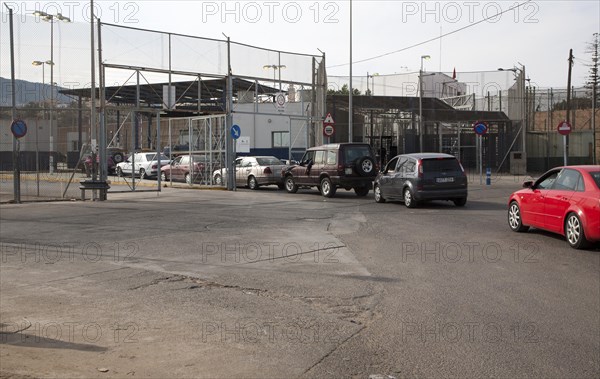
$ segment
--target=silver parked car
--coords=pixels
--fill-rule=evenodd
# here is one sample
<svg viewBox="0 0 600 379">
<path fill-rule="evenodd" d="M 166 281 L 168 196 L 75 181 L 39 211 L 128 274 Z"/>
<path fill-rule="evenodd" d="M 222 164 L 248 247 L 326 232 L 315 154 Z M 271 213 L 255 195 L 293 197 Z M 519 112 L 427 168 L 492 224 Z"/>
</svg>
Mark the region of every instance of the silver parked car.
<svg viewBox="0 0 600 379">
<path fill-rule="evenodd" d="M 283 178 L 281 177 L 282 169 L 285 167 L 279 159 L 273 156 L 250 156 L 246 157 L 240 157 L 235 160 L 236 174 L 236 186 L 246 186 L 253 190 L 257 189 L 261 186 L 268 185 L 277 185 L 280 190 L 284 188 Z M 224 168 L 213 171 L 213 180 L 216 185 L 223 185 L 227 177 L 227 169 Z"/>
</svg>

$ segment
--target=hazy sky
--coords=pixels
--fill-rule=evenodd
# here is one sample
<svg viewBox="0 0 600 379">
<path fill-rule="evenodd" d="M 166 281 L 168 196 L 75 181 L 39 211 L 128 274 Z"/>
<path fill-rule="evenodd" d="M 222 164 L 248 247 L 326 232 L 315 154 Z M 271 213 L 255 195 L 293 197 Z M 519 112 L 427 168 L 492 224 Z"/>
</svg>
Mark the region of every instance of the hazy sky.
<svg viewBox="0 0 600 379">
<path fill-rule="evenodd" d="M 418 71 L 421 55 L 430 55 L 431 59 L 425 62 L 425 69 L 447 72 L 495 71 L 499 67 L 509 68 L 519 64 L 525 65 L 531 82 L 543 87 L 565 87 L 567 82 L 567 61 L 569 49 L 573 48 L 575 59 L 572 84 L 580 85 L 585 81 L 591 56 L 584 51 L 594 34 L 600 32 L 600 0 L 562 1 L 365 1 L 353 0 L 352 4 L 353 16 L 353 45 L 354 75 L 363 77 L 367 73 L 392 74 L 396 72 Z M 96 1 L 98 14 L 103 22 L 222 39 L 224 33 L 236 41 L 258 46 L 319 55 L 319 49 L 327 53 L 328 75 L 349 75 L 350 1 L 154 1 Z M 60 12 L 78 22 L 88 21 L 89 1 L 9 1 L 17 14 L 31 14 L 36 8 L 53 13 Z M 6 54 L 6 37 L 2 36 L 2 55 Z M 7 66 L 2 64 L 2 77 L 7 75 Z M 7 21 L 3 5 L 2 24 Z M 67 28 L 63 26 L 61 30 L 64 39 Z M 499 13 L 498 17 L 484 20 Z"/>
</svg>

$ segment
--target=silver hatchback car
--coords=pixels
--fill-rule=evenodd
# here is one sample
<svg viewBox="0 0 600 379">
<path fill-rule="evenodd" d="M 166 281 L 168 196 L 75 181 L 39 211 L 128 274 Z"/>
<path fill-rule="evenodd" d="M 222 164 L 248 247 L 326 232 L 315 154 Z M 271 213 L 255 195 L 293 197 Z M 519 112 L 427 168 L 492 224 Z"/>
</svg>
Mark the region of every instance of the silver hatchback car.
<svg viewBox="0 0 600 379">
<path fill-rule="evenodd" d="M 467 177 L 462 166 L 454 156 L 440 153 L 418 153 L 397 156 L 390 160 L 386 166 L 377 176 L 374 183 L 375 202 L 381 203 L 387 200 L 399 200 L 404 202 L 407 207 L 414 208 L 424 201 L 435 200 L 452 200 L 456 206 L 463 206 L 467 203 L 468 189 Z"/>
</svg>

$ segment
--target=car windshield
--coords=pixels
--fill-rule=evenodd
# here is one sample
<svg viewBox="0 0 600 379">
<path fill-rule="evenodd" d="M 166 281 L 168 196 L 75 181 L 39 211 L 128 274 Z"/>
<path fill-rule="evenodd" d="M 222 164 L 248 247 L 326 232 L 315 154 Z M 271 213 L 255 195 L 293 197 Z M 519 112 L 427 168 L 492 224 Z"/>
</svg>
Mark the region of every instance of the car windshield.
<svg viewBox="0 0 600 379">
<path fill-rule="evenodd" d="M 593 178 L 596 185 L 600 190 L 600 171 L 596 171 L 594 172 L 590 172 L 591 177 Z"/>
<path fill-rule="evenodd" d="M 454 158 L 438 158 L 434 159 L 424 159 L 422 165 L 423 163 L 423 172 L 438 172 L 457 171 L 461 171 L 460 166 L 458 161 Z"/>
<path fill-rule="evenodd" d="M 280 160 L 274 157 L 264 157 L 262 158 L 257 158 L 257 161 L 260 166 L 277 165 L 281 165 L 281 164 Z"/>
<path fill-rule="evenodd" d="M 148 161 L 158 161 L 159 156 L 155 154 L 152 155 L 148 154 L 147 157 Z M 171 160 L 166 156 L 167 155 L 162 154 L 160 156 L 160 160 L 164 162 L 166 161 L 167 162 Z"/>
</svg>

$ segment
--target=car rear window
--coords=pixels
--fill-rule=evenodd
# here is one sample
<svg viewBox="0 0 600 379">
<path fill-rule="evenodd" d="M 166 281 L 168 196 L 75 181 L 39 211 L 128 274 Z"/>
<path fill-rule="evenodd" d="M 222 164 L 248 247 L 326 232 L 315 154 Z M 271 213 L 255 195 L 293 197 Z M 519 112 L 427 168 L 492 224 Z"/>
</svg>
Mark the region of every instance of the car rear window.
<svg viewBox="0 0 600 379">
<path fill-rule="evenodd" d="M 272 157 L 274 158 L 257 158 L 257 161 L 260 166 L 279 165 L 281 165 L 282 164 L 280 160 L 276 158 Z"/>
<path fill-rule="evenodd" d="M 345 149 L 344 157 L 346 162 L 352 162 L 356 160 L 365 156 L 371 156 L 370 146 L 350 146 Z"/>
<path fill-rule="evenodd" d="M 600 190 L 600 171 L 595 171 L 597 172 L 590 172 L 591 177 L 593 178 L 595 183 L 596 183 L 596 185 Z"/>
<path fill-rule="evenodd" d="M 436 158 L 432 159 L 424 159 L 422 162 L 424 172 L 438 172 L 457 171 L 461 171 L 460 165 L 457 159 L 453 158 Z"/>
</svg>

